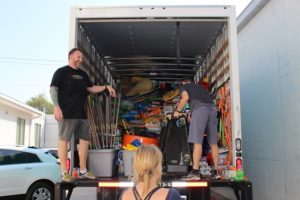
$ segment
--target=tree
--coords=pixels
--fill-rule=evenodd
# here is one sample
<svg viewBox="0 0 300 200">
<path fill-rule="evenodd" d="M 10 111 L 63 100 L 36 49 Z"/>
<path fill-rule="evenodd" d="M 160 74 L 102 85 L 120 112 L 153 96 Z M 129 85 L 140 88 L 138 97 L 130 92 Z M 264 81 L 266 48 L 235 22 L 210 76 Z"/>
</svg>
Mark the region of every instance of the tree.
<svg viewBox="0 0 300 200">
<path fill-rule="evenodd" d="M 26 102 L 26 104 L 27 104 L 43 112 L 44 112 L 44 107 L 46 111 L 46 114 L 53 114 L 53 104 L 47 100 L 44 94 L 40 94 L 36 96 L 31 98 L 31 99 Z"/>
</svg>

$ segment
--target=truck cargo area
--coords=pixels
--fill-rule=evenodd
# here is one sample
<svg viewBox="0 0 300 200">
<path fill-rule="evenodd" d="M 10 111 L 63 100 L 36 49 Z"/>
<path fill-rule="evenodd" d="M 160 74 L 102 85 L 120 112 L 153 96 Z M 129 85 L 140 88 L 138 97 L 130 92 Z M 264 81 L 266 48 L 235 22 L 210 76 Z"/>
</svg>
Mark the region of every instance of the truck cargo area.
<svg viewBox="0 0 300 200">
<path fill-rule="evenodd" d="M 185 185 L 178 189 L 185 199 L 214 199 L 211 195 L 211 188 L 218 187 L 230 187 L 238 199 L 252 200 L 252 191 L 251 184 L 243 175 L 236 181 L 233 175 L 234 170 L 243 171 L 242 153 L 241 142 L 242 144 L 240 117 L 239 82 L 235 13 L 234 6 L 193 6 L 187 7 L 157 6 L 152 7 L 75 7 L 71 9 L 70 42 L 70 48 L 77 47 L 82 49 L 85 57 L 82 67 L 88 74 L 94 84 L 110 84 L 117 90 L 119 99 L 128 100 L 136 97 L 128 97 L 127 93 L 130 88 L 130 80 L 135 77 L 152 80 L 153 85 L 152 90 L 163 84 L 173 84 L 188 77 L 200 84 L 206 79 L 209 92 L 215 101 L 220 113 L 220 165 L 226 178 L 222 180 L 216 180 L 204 179 L 198 183 L 207 185 L 190 187 L 175 176 L 164 176 L 161 185 L 165 187 L 173 187 L 172 183 L 178 181 Z M 95 181 L 82 180 L 69 183 L 57 183 L 56 188 L 56 200 L 67 198 L 65 190 L 71 194 L 74 187 L 98 187 L 98 199 L 117 199 L 123 187 L 127 187 L 128 180 L 115 174 L 112 178 L 100 178 Z M 93 96 L 90 111 L 98 102 L 102 110 L 102 103 L 110 106 L 101 112 L 111 112 L 112 100 L 102 95 Z M 103 141 L 111 141 L 116 138 L 116 133 L 109 135 L 101 135 L 104 139 L 96 144 L 97 148 L 107 147 Z M 118 127 L 118 114 L 114 113 L 113 125 L 104 128 L 106 132 L 114 132 Z M 101 126 L 95 125 L 93 129 L 96 135 Z M 116 184 L 105 186 L 99 182 L 111 183 L 115 182 Z M 111 122 L 111 115 L 104 119 Z M 110 143 L 108 148 L 113 148 L 114 144 Z M 137 98 L 141 99 L 142 94 L 137 94 Z M 123 185 L 118 183 L 125 181 Z M 164 106 L 169 103 L 165 101 Z"/>
</svg>

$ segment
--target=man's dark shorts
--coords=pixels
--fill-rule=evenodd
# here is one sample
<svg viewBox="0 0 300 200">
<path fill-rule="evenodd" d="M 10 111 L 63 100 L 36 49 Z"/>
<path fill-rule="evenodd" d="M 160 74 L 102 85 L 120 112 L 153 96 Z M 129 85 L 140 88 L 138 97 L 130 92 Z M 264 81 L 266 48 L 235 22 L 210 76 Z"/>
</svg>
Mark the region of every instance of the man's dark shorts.
<svg viewBox="0 0 300 200">
<path fill-rule="evenodd" d="M 188 141 L 189 142 L 191 143 L 202 144 L 204 135 L 206 133 L 209 144 L 217 144 L 217 139 L 218 135 L 217 130 L 218 121 L 217 116 L 217 111 L 215 106 L 213 105 L 205 105 L 197 108 L 192 112 L 192 117 L 190 125 L 190 129 Z"/>
<path fill-rule="evenodd" d="M 64 119 L 58 122 L 59 132 L 59 139 L 61 140 L 70 141 L 73 134 L 74 134 L 75 138 L 83 139 L 84 140 L 89 141 L 89 128 L 88 124 L 87 119 Z"/>
</svg>

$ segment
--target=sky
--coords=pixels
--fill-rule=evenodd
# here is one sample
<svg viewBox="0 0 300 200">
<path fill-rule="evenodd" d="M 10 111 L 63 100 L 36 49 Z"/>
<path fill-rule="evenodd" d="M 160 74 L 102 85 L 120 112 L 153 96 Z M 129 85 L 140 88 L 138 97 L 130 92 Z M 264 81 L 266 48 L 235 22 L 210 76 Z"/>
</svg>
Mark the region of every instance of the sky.
<svg viewBox="0 0 300 200">
<path fill-rule="evenodd" d="M 69 36 L 69 12 L 71 6 L 128 6 L 155 5 L 226 5 L 224 4 L 236 5 L 237 17 L 251 0 L 138 0 L 67 0 L 2 0 L 0 3 L 0 66 L 0 93 L 25 103 L 29 99 L 40 94 L 44 94 L 48 100 L 50 100 L 49 87 L 52 77 L 55 70 L 67 64 L 67 59 Z"/>
</svg>

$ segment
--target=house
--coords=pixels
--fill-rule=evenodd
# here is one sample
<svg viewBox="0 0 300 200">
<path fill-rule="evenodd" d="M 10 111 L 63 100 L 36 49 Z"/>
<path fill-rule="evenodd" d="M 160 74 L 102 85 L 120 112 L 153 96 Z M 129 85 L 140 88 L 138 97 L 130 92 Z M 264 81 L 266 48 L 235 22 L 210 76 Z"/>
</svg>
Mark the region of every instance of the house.
<svg viewBox="0 0 300 200">
<path fill-rule="evenodd" d="M 43 145 L 45 117 L 44 113 L 32 107 L 12 98 L 0 93 L 0 145 L 9 145 L 34 146 L 39 147 Z"/>
<path fill-rule="evenodd" d="M 45 131 L 43 147 L 52 148 L 53 148 L 57 147 L 58 143 L 58 124 L 57 119 L 56 121 L 53 114 L 51 115 L 46 115 L 45 122 Z"/>
<path fill-rule="evenodd" d="M 238 18 L 238 47 L 240 74 L 241 109 L 243 140 L 243 154 L 244 168 L 247 175 L 253 184 L 253 199 L 285 200 L 290 199 L 299 199 L 300 193 L 300 173 L 299 169 L 300 163 L 300 122 L 300 55 L 300 1 L 296 0 L 253 0 Z"/>
</svg>

